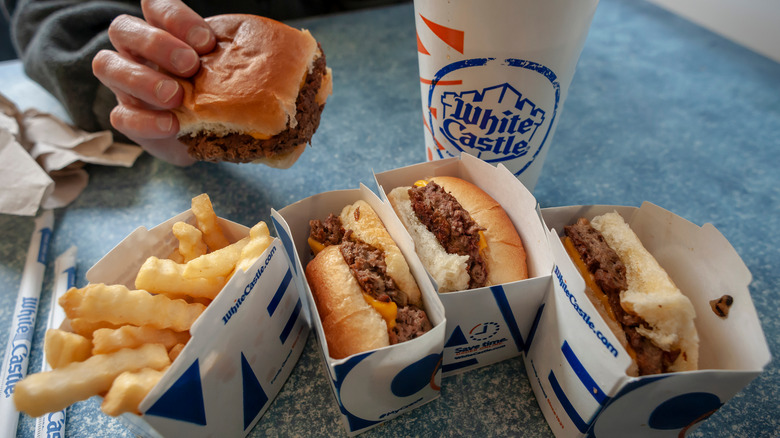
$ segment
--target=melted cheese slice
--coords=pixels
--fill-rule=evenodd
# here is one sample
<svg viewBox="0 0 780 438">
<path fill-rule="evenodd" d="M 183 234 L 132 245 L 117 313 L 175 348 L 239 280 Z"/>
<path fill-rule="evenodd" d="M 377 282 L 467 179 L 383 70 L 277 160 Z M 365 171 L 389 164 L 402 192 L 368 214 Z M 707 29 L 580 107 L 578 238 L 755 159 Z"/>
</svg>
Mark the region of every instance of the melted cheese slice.
<svg viewBox="0 0 780 438">
<path fill-rule="evenodd" d="M 389 331 L 395 327 L 397 315 L 397 307 L 396 303 L 392 301 L 386 302 L 376 300 L 370 294 L 363 293 L 363 296 L 366 302 L 370 305 L 382 316 L 386 323 Z"/>
<path fill-rule="evenodd" d="M 317 254 L 325 248 L 324 244 L 310 237 L 307 240 L 307 241 L 311 249 L 315 256 Z"/>
<path fill-rule="evenodd" d="M 249 135 L 258 140 L 263 140 L 270 139 L 272 136 L 263 133 L 252 131 L 244 133 L 248 135 Z"/>
</svg>

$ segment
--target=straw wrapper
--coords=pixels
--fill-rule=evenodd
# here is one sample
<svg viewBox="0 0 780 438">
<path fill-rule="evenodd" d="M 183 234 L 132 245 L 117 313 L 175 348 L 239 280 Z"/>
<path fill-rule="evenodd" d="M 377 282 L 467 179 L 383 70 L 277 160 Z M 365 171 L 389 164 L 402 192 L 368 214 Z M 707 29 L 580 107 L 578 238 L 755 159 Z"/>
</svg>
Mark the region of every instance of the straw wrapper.
<svg viewBox="0 0 780 438">
<path fill-rule="evenodd" d="M 26 376 L 42 284 L 46 263 L 46 258 L 53 225 L 53 213 L 49 210 L 45 210 L 41 216 L 36 219 L 36 225 L 30 243 L 10 329 L 0 377 L 0 436 L 15 436 L 19 417 L 19 413 L 16 409 L 13 400 L 13 394 L 16 383 Z"/>
<path fill-rule="evenodd" d="M 51 304 L 47 326 L 47 330 L 59 328 L 65 319 L 65 313 L 61 306 L 58 305 L 59 298 L 66 293 L 68 289 L 75 286 L 76 258 L 77 248 L 73 245 L 55 260 L 55 282 L 51 300 Z M 66 417 L 66 409 L 47 414 L 36 419 L 35 434 L 35 438 L 40 438 L 57 436 L 62 437 L 64 436 Z M 42 358 L 42 364 L 41 371 L 50 371 L 51 367 L 48 365 L 45 353 Z"/>
</svg>

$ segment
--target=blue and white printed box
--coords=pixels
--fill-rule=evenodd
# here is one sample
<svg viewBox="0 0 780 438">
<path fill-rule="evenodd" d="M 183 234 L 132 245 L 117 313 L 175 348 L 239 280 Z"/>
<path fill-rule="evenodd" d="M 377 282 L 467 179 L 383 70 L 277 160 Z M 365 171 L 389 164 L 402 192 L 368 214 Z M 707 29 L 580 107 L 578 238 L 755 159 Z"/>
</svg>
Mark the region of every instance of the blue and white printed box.
<svg viewBox="0 0 780 438">
<path fill-rule="evenodd" d="M 738 254 L 721 233 L 710 224 L 699 227 L 655 205 L 645 203 L 640 208 L 619 206 L 578 206 L 549 208 L 540 210 L 549 229 L 549 239 L 555 262 L 551 284 L 534 326 L 534 333 L 527 339 L 526 370 L 536 397 L 548 423 L 557 437 L 618 437 L 633 436 L 662 437 L 683 436 L 694 429 L 762 372 L 770 360 L 769 350 L 748 290 L 751 275 Z M 693 303 L 697 316 L 695 322 L 700 338 L 699 370 L 638 377 L 631 377 L 625 374 L 631 359 L 586 296 L 584 281 L 564 249 L 559 236 L 564 226 L 575 222 L 580 217 L 591 218 L 610 211 L 620 213 L 676 284 Z M 725 294 L 733 296 L 733 304 L 726 318 L 717 317 L 709 303 Z"/>
<path fill-rule="evenodd" d="M 275 240 L 247 271 L 237 271 L 191 327 L 191 339 L 161 379 L 139 406 L 142 415 L 124 414 L 119 418 L 136 435 L 148 437 L 175 436 L 201 437 L 214 436 L 245 436 L 261 418 L 291 373 L 305 346 L 309 331 L 309 324 L 280 240 Z M 149 256 L 166 258 L 179 244 L 172 232 L 173 224 L 180 221 L 195 224 L 194 214 L 188 210 L 149 230 L 141 226 L 130 234 L 87 272 L 86 279 L 92 283 L 123 284 L 132 289 L 138 269 Z M 248 227 L 219 218 L 219 224 L 229 241 L 234 242 L 248 235 Z"/>
<path fill-rule="evenodd" d="M 444 377 L 460 373 L 518 356 L 526 350 L 526 344 L 537 312 L 549 287 L 550 275 L 553 265 L 545 228 L 539 216 L 535 198 L 518 179 L 501 164 L 495 167 L 468 154 L 462 154 L 460 158 L 453 158 L 419 164 L 375 174 L 379 194 L 388 206 L 387 193 L 398 187 L 408 187 L 418 180 L 436 176 L 451 176 L 460 178 L 475 184 L 496 200 L 506 211 L 522 240 L 526 253 L 529 278 L 521 281 L 469 290 L 437 294 L 445 307 L 447 322 L 442 370 Z M 404 229 L 397 216 L 393 214 L 389 221 Z"/>
<path fill-rule="evenodd" d="M 348 435 L 356 435 L 431 401 L 439 397 L 441 384 L 441 364 L 446 322 L 443 307 L 413 249 L 411 242 L 401 224 L 388 221 L 395 216 L 388 204 L 384 204 L 370 189 L 362 185 L 359 189 L 326 192 L 301 200 L 278 211 L 272 211 L 274 226 L 291 260 L 297 287 L 304 291 L 307 299 L 306 309 L 310 312 L 313 328 L 317 337 L 325 369 L 341 414 L 341 418 Z M 401 343 L 336 360 L 330 357 L 325 336 L 312 294 L 305 277 L 305 266 L 313 257 L 307 241 L 310 232 L 309 221 L 313 219 L 325 219 L 331 213 L 338 215 L 344 207 L 362 199 L 374 209 L 405 257 L 422 293 L 425 310 L 433 326 L 431 330 L 420 337 Z"/>
</svg>

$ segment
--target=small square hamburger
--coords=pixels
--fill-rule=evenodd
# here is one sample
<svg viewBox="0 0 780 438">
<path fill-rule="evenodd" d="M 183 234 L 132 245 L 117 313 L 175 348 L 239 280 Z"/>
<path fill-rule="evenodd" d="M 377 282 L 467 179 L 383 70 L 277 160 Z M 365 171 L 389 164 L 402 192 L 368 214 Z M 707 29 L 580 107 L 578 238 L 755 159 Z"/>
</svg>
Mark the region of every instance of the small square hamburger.
<svg viewBox="0 0 780 438">
<path fill-rule="evenodd" d="M 205 19 L 216 35 L 217 45 L 213 51 L 201 57 L 201 69 L 190 79 L 178 79 L 184 89 L 183 105 L 174 110 L 180 123 L 179 140 L 187 145 L 189 154 L 199 160 L 216 162 L 261 163 L 278 168 L 289 168 L 299 157 L 317 129 L 326 100 L 332 91 L 331 71 L 326 65 L 325 56 L 318 43 L 307 30 L 299 30 L 269 18 L 243 14 L 225 14 Z"/>
</svg>

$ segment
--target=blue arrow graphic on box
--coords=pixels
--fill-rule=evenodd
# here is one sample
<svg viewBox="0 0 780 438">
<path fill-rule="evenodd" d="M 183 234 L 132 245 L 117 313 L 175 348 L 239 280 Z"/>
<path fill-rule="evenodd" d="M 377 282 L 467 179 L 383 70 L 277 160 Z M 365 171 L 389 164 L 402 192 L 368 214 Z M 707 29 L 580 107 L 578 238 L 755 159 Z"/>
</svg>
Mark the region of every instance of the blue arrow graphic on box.
<svg viewBox="0 0 780 438">
<path fill-rule="evenodd" d="M 450 347 L 467 344 L 468 342 L 461 329 L 459 324 L 453 331 L 448 341 L 446 342 L 445 347 Z"/>
<path fill-rule="evenodd" d="M 206 418 L 202 386 L 200 376 L 198 359 L 182 374 L 182 375 L 149 409 L 145 414 L 169 418 L 199 425 L 207 425 Z"/>
<path fill-rule="evenodd" d="M 268 398 L 249 363 L 242 351 L 241 356 L 243 391 L 244 429 L 249 426 L 268 401 Z"/>
</svg>

